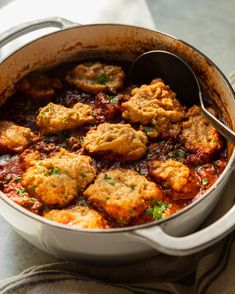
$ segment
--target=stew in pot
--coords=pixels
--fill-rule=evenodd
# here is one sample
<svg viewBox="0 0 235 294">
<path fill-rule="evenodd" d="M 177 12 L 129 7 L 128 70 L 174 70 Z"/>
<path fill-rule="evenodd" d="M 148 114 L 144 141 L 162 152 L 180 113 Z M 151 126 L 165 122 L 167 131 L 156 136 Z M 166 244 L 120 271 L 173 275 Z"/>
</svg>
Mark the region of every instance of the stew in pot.
<svg viewBox="0 0 235 294">
<path fill-rule="evenodd" d="M 225 142 L 218 132 L 201 116 L 199 107 L 195 105 L 188 109 L 178 100 L 177 95 L 159 76 L 147 85 L 133 85 L 126 79 L 127 66 L 101 60 L 91 60 L 83 63 L 66 63 L 46 72 L 32 72 L 17 83 L 15 92 L 1 108 L 0 121 L 0 177 L 1 189 L 8 197 L 21 206 L 52 221 L 84 228 L 109 228 L 130 226 L 155 221 L 172 215 L 200 197 L 216 180 L 223 170 L 227 162 Z"/>
</svg>

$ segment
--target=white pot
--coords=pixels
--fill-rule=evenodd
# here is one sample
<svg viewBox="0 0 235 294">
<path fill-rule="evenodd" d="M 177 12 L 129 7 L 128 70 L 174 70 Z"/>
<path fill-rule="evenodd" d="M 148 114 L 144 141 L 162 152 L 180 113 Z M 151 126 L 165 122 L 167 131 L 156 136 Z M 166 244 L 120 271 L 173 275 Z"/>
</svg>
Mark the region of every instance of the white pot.
<svg viewBox="0 0 235 294">
<path fill-rule="evenodd" d="M 186 255 L 200 250 L 220 240 L 234 228 L 235 222 L 235 207 L 231 208 L 226 215 L 210 226 L 200 231 L 193 233 L 206 218 L 213 209 L 222 195 L 222 191 L 230 176 L 234 162 L 235 154 L 233 147 L 228 144 L 229 161 L 225 169 L 213 186 L 200 198 L 177 213 L 168 218 L 148 224 L 125 228 L 104 230 L 84 230 L 53 222 L 30 212 L 16 204 L 0 192 L 0 213 L 13 227 L 21 236 L 37 247 L 58 257 L 84 260 L 88 262 L 113 263 L 121 263 L 153 256 L 160 252 L 175 255 Z M 0 64 L 0 100 L 2 104 L 13 92 L 15 83 L 20 80 L 23 76 L 33 70 L 52 66 L 60 62 L 96 56 L 121 60 L 132 60 L 142 52 L 155 49 L 165 50 L 175 53 L 193 68 L 199 80 L 203 92 L 214 101 L 221 112 L 225 122 L 233 129 L 235 124 L 235 103 L 233 90 L 223 74 L 209 59 L 196 49 L 184 42 L 163 33 L 134 26 L 111 24 L 77 25 L 60 18 L 50 19 L 32 22 L 7 32 L 0 40 L 1 47 L 18 37 L 28 32 L 45 27 L 57 26 L 60 30 L 33 41 L 23 47 L 19 48 Z"/>
</svg>

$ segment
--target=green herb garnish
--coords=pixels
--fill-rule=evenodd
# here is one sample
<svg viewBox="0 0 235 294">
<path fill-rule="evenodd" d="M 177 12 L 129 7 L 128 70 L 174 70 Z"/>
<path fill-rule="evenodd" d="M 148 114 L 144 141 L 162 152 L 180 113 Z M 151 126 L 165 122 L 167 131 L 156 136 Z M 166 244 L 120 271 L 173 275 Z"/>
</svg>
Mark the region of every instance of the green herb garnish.
<svg viewBox="0 0 235 294">
<path fill-rule="evenodd" d="M 25 192 L 26 192 L 25 188 L 22 188 L 15 191 L 19 194 L 19 195 L 23 197 L 24 195 L 25 197 Z"/>
<path fill-rule="evenodd" d="M 173 151 L 173 155 L 168 157 L 171 157 L 180 162 L 184 162 L 186 158 L 187 154 L 187 151 L 186 151 L 182 149 L 178 149 Z"/>
<path fill-rule="evenodd" d="M 154 220 L 159 220 L 163 218 L 163 217 L 162 213 L 166 211 L 167 209 L 172 207 L 172 204 L 169 204 L 165 203 L 161 200 L 154 201 L 156 200 L 152 198 L 151 197 L 150 202 L 153 207 L 151 207 L 146 210 L 146 214 L 152 214 Z"/>
<path fill-rule="evenodd" d="M 106 174 L 104 176 L 104 180 L 111 185 L 115 185 L 116 181 L 111 177 Z"/>
<path fill-rule="evenodd" d="M 11 179 L 11 175 L 8 174 L 5 179 L 5 183 L 9 183 Z"/>
<path fill-rule="evenodd" d="M 86 175 L 83 173 L 78 174 L 83 178 L 86 178 Z"/>
<path fill-rule="evenodd" d="M 104 73 L 102 74 L 96 78 L 96 80 L 99 84 L 103 84 L 102 85 L 107 83 L 108 81 L 108 75 L 107 75 Z"/>
<path fill-rule="evenodd" d="M 111 104 L 116 104 L 119 98 L 119 96 L 114 96 L 111 100 Z"/>
<path fill-rule="evenodd" d="M 156 130 L 154 128 L 148 127 L 144 129 L 144 131 L 147 135 L 154 132 Z"/>
<path fill-rule="evenodd" d="M 124 217 L 122 216 L 119 217 L 119 222 L 124 225 L 126 224 L 126 221 Z"/>
<path fill-rule="evenodd" d="M 11 155 L 7 155 L 5 158 L 6 163 L 7 162 L 11 162 L 12 158 L 12 156 Z"/>
<path fill-rule="evenodd" d="M 136 211 L 133 209 L 129 211 L 128 214 L 130 216 L 135 216 L 136 215 Z"/>
<path fill-rule="evenodd" d="M 207 185 L 209 181 L 208 182 L 208 178 L 203 178 L 202 180 L 202 184 L 203 186 Z"/>
<path fill-rule="evenodd" d="M 35 191 L 36 187 L 37 186 L 32 185 L 34 186 L 31 186 L 30 190 L 33 191 Z"/>
<path fill-rule="evenodd" d="M 200 168 L 204 170 L 205 169 L 204 166 L 196 162 L 193 164 L 198 168 Z"/>
<path fill-rule="evenodd" d="M 14 177 L 14 181 L 17 182 L 21 181 L 21 177 L 17 175 L 15 176 Z"/>
<path fill-rule="evenodd" d="M 60 169 L 57 167 L 53 167 L 49 169 L 48 172 L 49 175 L 59 175 L 60 173 Z"/>
</svg>

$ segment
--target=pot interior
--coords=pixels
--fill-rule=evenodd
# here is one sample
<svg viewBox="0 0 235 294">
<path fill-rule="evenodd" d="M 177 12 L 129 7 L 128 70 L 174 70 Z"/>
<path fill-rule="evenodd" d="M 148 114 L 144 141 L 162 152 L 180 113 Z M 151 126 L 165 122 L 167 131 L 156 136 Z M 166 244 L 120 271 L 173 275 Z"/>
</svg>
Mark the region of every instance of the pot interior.
<svg viewBox="0 0 235 294">
<path fill-rule="evenodd" d="M 4 61 L 0 64 L 0 103 L 2 104 L 14 91 L 14 86 L 20 79 L 31 71 L 54 66 L 59 63 L 66 61 L 79 60 L 92 57 L 97 57 L 121 61 L 131 61 L 140 54 L 146 51 L 155 49 L 166 50 L 175 54 L 182 58 L 194 71 L 200 83 L 202 90 L 204 96 L 214 103 L 216 109 L 219 113 L 225 123 L 234 129 L 235 119 L 235 109 L 234 94 L 229 84 L 224 76 L 220 71 L 210 60 L 197 50 L 184 42 L 168 35 L 143 28 L 124 25 L 100 24 L 95 25 L 87 25 L 68 29 L 50 34 L 32 42 L 22 48 L 17 50 Z M 233 147 L 228 145 L 228 155 L 231 156 Z"/>
</svg>

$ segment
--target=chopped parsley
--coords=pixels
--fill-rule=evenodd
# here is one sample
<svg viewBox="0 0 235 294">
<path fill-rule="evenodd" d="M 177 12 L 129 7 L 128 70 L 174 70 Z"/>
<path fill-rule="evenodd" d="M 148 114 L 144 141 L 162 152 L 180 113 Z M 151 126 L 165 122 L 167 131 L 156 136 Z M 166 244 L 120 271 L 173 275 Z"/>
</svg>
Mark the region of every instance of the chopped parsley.
<svg viewBox="0 0 235 294">
<path fill-rule="evenodd" d="M 149 158 L 150 157 L 154 154 L 154 148 L 153 144 L 149 146 L 148 151 L 147 157 Z"/>
<path fill-rule="evenodd" d="M 37 186 L 32 185 L 34 186 L 31 186 L 30 190 L 33 191 L 35 191 L 36 187 Z"/>
<path fill-rule="evenodd" d="M 85 174 L 81 172 L 79 175 L 83 178 L 86 178 L 86 175 Z"/>
<path fill-rule="evenodd" d="M 80 202 L 85 200 L 83 196 L 79 196 L 78 198 L 78 202 L 79 200 Z"/>
<path fill-rule="evenodd" d="M 77 188 L 78 192 L 82 192 L 84 190 L 80 187 Z"/>
<path fill-rule="evenodd" d="M 208 178 L 203 178 L 202 181 L 202 185 L 205 186 L 209 183 Z"/>
<path fill-rule="evenodd" d="M 194 163 L 197 168 L 200 168 L 204 170 L 206 168 L 204 166 L 196 162 Z"/>
<path fill-rule="evenodd" d="M 48 172 L 49 175 L 59 175 L 60 173 L 60 169 L 57 167 L 53 167 L 49 169 Z"/>
<path fill-rule="evenodd" d="M 156 121 L 155 124 L 155 126 L 159 129 L 161 125 L 160 121 Z"/>
<path fill-rule="evenodd" d="M 119 98 L 118 94 L 117 96 L 114 96 L 111 100 L 111 104 L 116 104 Z"/>
<path fill-rule="evenodd" d="M 172 158 L 180 162 L 184 162 L 186 159 L 187 153 L 188 152 L 182 149 L 176 149 L 178 150 L 174 150 L 172 153 L 171 151 L 168 157 Z"/>
<path fill-rule="evenodd" d="M 25 188 L 22 188 L 15 191 L 19 194 L 19 195 L 23 197 L 24 195 L 25 197 L 25 192 L 26 192 Z"/>
<path fill-rule="evenodd" d="M 109 79 L 108 80 L 108 75 L 107 75 L 104 73 L 102 74 L 96 78 L 96 80 L 98 83 L 103 85 L 107 83 Z"/>
<path fill-rule="evenodd" d="M 7 162 L 11 162 L 12 158 L 12 156 L 10 155 L 6 155 L 5 160 Z"/>
<path fill-rule="evenodd" d="M 46 144 L 53 143 L 54 141 L 54 136 L 45 136 L 44 141 Z"/>
<path fill-rule="evenodd" d="M 153 207 L 151 207 L 146 210 L 146 214 L 150 214 L 152 215 L 154 220 L 159 220 L 163 218 L 163 217 L 162 213 L 166 211 L 169 208 L 171 208 L 172 204 L 168 204 L 163 202 L 164 201 L 160 200 L 155 201 L 152 197 L 150 200 L 151 205 L 153 205 Z"/>
<path fill-rule="evenodd" d="M 119 219 L 120 224 L 121 224 L 125 225 L 126 223 L 126 219 L 122 216 L 120 216 Z"/>
<path fill-rule="evenodd" d="M 40 173 L 44 174 L 48 171 L 44 168 L 41 168 L 39 171 Z"/>
<path fill-rule="evenodd" d="M 153 133 L 156 131 L 155 129 L 150 127 L 146 127 L 145 129 L 144 127 L 144 131 L 148 136 L 148 134 Z"/>
<path fill-rule="evenodd" d="M 130 216 L 135 216 L 136 215 L 136 211 L 133 209 L 129 211 L 128 214 Z"/>
<path fill-rule="evenodd" d="M 219 160 L 217 160 L 213 162 L 214 166 L 217 167 L 219 166 Z"/>
<path fill-rule="evenodd" d="M 111 185 L 115 185 L 116 181 L 111 177 L 106 174 L 104 176 L 104 180 Z"/>
<path fill-rule="evenodd" d="M 8 174 L 5 179 L 5 183 L 9 183 L 11 179 L 11 175 Z"/>
<path fill-rule="evenodd" d="M 14 181 L 17 182 L 21 181 L 21 177 L 17 175 L 15 176 L 14 177 Z"/>
</svg>

